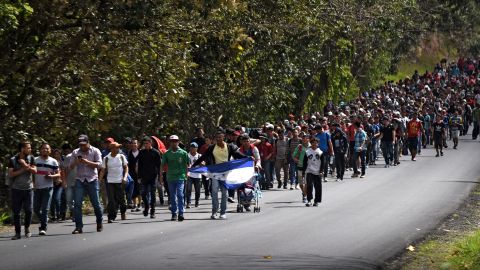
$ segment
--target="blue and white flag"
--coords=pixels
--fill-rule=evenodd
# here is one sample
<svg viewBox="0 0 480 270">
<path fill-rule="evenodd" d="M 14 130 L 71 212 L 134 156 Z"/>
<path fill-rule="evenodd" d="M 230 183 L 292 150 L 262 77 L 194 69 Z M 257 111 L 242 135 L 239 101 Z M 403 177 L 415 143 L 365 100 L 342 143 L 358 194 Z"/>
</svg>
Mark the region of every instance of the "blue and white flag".
<svg viewBox="0 0 480 270">
<path fill-rule="evenodd" d="M 208 166 L 192 168 L 189 171 L 193 173 L 200 173 L 208 178 L 216 179 L 222 181 L 227 189 L 235 189 L 240 187 L 244 183 L 252 179 L 255 173 L 254 168 L 254 161 L 250 158 L 246 158 L 242 159 L 234 160 L 227 162 Z"/>
</svg>

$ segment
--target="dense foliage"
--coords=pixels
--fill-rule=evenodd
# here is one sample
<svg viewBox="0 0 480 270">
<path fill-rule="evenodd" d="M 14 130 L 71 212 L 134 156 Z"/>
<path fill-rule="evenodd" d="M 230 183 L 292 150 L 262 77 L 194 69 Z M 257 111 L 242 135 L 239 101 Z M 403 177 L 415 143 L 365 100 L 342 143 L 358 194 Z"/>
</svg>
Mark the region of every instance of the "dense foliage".
<svg viewBox="0 0 480 270">
<path fill-rule="evenodd" d="M 109 135 L 119 138 L 129 135 L 177 133 L 184 136 L 190 136 L 193 126 L 204 125 L 208 131 L 219 125 L 241 123 L 250 126 L 269 120 L 277 120 L 290 113 L 319 110 L 328 98 L 336 102 L 357 96 L 360 91 L 373 87 L 424 34 L 442 29 L 466 39 L 460 43 L 464 52 L 480 48 L 476 43 L 478 32 L 478 4 L 474 1 L 435 1 L 395 0 L 387 1 L 365 0 L 165 0 L 85 0 L 81 1 L 63 0 L 0 0 L 0 119 L 0 155 L 3 163 L 18 141 L 25 137 L 35 141 L 45 140 L 57 145 L 84 132 L 96 139 Z"/>
</svg>

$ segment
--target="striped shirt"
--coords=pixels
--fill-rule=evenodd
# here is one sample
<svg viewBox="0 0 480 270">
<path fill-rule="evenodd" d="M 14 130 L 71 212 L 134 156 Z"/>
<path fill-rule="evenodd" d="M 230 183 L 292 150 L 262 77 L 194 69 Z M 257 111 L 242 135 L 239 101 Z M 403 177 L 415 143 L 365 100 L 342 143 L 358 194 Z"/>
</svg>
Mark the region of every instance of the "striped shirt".
<svg viewBox="0 0 480 270">
<path fill-rule="evenodd" d="M 35 178 L 34 185 L 36 189 L 41 189 L 46 188 L 53 187 L 53 179 L 51 178 L 45 178 L 46 175 L 55 174 L 59 171 L 59 166 L 58 161 L 51 157 L 46 158 L 48 159 L 44 159 L 41 157 L 37 157 L 36 156 L 35 161 L 37 168 L 37 173 L 35 174 Z"/>
</svg>

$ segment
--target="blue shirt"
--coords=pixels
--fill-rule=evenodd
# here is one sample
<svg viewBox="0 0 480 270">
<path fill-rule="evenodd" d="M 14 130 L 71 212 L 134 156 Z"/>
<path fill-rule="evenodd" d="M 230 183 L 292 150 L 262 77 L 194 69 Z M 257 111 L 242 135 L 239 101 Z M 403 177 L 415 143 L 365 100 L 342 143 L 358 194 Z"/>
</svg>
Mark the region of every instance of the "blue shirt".
<svg viewBox="0 0 480 270">
<path fill-rule="evenodd" d="M 318 133 L 316 136 L 316 137 L 319 141 L 319 149 L 323 152 L 327 153 L 328 151 L 328 142 L 329 142 L 331 138 L 329 134 L 325 132 L 321 133 L 322 134 Z"/>
<path fill-rule="evenodd" d="M 362 130 L 364 129 L 359 128 L 355 134 L 355 151 L 358 152 L 362 152 L 360 151 L 366 150 L 366 146 L 365 142 L 367 138 L 367 135 L 365 131 Z M 363 147 L 361 149 L 360 147 L 363 143 Z"/>
</svg>

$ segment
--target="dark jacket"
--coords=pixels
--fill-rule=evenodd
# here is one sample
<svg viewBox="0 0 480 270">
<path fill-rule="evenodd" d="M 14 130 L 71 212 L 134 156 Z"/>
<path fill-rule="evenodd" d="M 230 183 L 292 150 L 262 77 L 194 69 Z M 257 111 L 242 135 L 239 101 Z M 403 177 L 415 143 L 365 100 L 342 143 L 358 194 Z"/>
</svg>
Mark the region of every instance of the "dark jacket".
<svg viewBox="0 0 480 270">
<path fill-rule="evenodd" d="M 348 142 L 347 135 L 340 128 L 336 128 L 334 132 L 332 133 L 331 138 L 332 143 L 334 152 L 336 154 L 345 154 L 347 151 L 349 143 Z"/>
<path fill-rule="evenodd" d="M 144 184 L 155 182 L 159 174 L 161 163 L 161 156 L 159 151 L 153 148 L 150 150 L 144 149 L 140 150 L 138 157 L 138 177 L 142 182 Z"/>
<path fill-rule="evenodd" d="M 135 182 L 138 178 L 138 174 L 137 176 L 136 168 L 139 156 L 141 155 L 139 153 L 136 158 L 131 151 L 129 151 L 127 156 L 128 166 L 128 170 L 129 174 Z"/>
<path fill-rule="evenodd" d="M 214 148 L 216 145 L 215 143 L 214 145 L 210 145 L 207 150 L 191 167 L 195 167 L 199 165 L 204 161 L 205 161 L 207 165 L 211 165 L 215 164 L 215 159 L 213 155 Z M 248 157 L 240 152 L 240 148 L 239 148 L 233 143 L 226 143 L 228 148 L 228 158 L 229 162 L 232 158 L 237 159 L 239 159 Z"/>
</svg>

